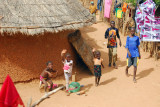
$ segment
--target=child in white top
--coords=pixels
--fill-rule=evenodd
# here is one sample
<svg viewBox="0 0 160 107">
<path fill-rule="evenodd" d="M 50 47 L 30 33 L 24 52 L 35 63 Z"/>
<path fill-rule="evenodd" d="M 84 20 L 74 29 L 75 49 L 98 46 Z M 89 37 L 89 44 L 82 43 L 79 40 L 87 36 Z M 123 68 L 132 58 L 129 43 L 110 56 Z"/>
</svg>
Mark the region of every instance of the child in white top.
<svg viewBox="0 0 160 107">
<path fill-rule="evenodd" d="M 63 50 L 62 50 L 61 54 L 62 60 L 63 65 L 64 64 L 63 70 L 64 68 L 64 74 L 66 82 L 66 91 L 68 91 L 69 87 L 69 78 L 71 77 L 72 73 L 73 64 L 73 60 L 71 60 L 71 55 L 69 53 L 65 53 L 68 51 L 65 49 Z M 65 57 L 64 58 L 64 56 L 65 56 Z"/>
</svg>

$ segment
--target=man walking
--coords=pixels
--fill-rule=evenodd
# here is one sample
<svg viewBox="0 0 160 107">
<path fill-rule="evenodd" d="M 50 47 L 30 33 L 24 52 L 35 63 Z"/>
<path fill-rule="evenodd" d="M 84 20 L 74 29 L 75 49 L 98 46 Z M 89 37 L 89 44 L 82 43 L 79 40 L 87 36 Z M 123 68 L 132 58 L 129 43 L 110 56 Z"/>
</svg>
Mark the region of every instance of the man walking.
<svg viewBox="0 0 160 107">
<path fill-rule="evenodd" d="M 113 65 L 115 69 L 119 69 L 118 68 L 116 64 L 117 58 L 117 42 L 116 38 L 120 39 L 119 40 L 119 44 L 121 47 L 121 41 L 118 30 L 119 29 L 115 28 L 115 22 L 113 21 L 110 22 L 111 27 L 106 30 L 105 34 L 105 38 L 109 40 L 108 41 L 107 47 L 109 50 L 109 67 L 111 67 L 112 61 L 113 58 Z"/>
</svg>

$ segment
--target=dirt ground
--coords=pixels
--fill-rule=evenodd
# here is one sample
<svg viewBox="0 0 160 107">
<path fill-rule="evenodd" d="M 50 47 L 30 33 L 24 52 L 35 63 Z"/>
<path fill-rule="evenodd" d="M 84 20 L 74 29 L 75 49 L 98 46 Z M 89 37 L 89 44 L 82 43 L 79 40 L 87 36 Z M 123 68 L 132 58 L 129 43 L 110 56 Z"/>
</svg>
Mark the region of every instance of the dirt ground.
<svg viewBox="0 0 160 107">
<path fill-rule="evenodd" d="M 47 99 L 40 103 L 39 107 L 160 107 L 160 77 L 159 79 L 160 71 L 159 73 L 160 65 L 160 61 L 154 61 L 154 58 L 149 58 L 149 53 L 145 53 L 141 51 L 142 58 L 139 64 L 137 74 L 137 83 L 133 83 L 133 67 L 129 68 L 129 73 L 132 76 L 126 77 L 125 73 L 126 61 L 126 51 L 124 46 L 118 47 L 118 59 L 117 63 L 119 68 L 115 70 L 113 67 L 109 68 L 108 65 L 108 51 L 106 47 L 104 36 L 105 30 L 110 26 L 105 23 L 98 23 L 86 28 L 81 29 L 83 36 L 91 46 L 101 51 L 104 62 L 105 67 L 102 72 L 103 73 L 101 79 L 99 87 L 95 87 L 94 82 L 95 78 L 89 72 L 85 67 L 74 68 L 74 72 L 78 72 L 77 76 L 79 83 L 85 86 L 81 90 L 87 89 L 87 96 L 82 96 L 84 95 L 79 96 L 74 93 L 67 97 L 64 91 L 60 91 L 52 95 Z M 19 83 L 15 85 L 21 97 L 26 105 L 31 96 L 34 102 L 40 98 L 44 94 L 39 91 L 39 80 L 35 80 L 29 83 Z M 64 78 L 63 76 L 57 78 L 53 80 L 54 83 L 65 84 Z M 125 43 L 126 37 L 121 35 L 123 46 Z"/>
</svg>

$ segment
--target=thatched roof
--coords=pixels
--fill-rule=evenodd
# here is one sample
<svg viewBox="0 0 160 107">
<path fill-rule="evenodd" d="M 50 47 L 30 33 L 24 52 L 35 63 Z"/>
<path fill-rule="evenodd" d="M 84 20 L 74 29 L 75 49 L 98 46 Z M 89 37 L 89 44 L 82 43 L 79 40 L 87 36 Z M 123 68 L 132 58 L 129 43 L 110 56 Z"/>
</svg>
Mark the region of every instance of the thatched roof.
<svg viewBox="0 0 160 107">
<path fill-rule="evenodd" d="M 1 33 L 5 32 L 16 33 L 14 32 L 19 32 L 33 35 L 36 34 L 46 32 L 44 31 L 51 32 L 58 32 L 64 30 L 73 29 L 77 29 L 84 26 L 89 25 L 91 25 L 94 19 L 93 18 L 90 14 L 88 10 L 84 8 L 79 0 L 0 0 L 0 16 L 4 17 L 0 20 L 0 29 Z"/>
</svg>

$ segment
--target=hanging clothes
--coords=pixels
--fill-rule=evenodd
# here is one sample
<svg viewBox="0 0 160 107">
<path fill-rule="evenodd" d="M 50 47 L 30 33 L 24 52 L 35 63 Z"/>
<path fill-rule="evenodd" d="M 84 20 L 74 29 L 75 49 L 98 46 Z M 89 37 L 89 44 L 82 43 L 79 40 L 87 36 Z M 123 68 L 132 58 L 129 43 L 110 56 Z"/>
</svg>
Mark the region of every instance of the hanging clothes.
<svg viewBox="0 0 160 107">
<path fill-rule="evenodd" d="M 122 9 L 118 8 L 116 8 L 116 17 L 118 18 L 122 18 L 122 13 L 123 15 Z"/>
<path fill-rule="evenodd" d="M 129 8 L 128 3 L 126 3 L 124 2 L 122 7 L 122 11 L 125 12 L 126 12 L 127 8 Z"/>
<path fill-rule="evenodd" d="M 141 4 L 145 1 L 143 0 L 137 0 L 137 2 L 135 8 L 136 10 L 137 8 L 137 3 L 140 5 Z M 136 12 L 135 10 L 135 12 L 132 18 L 134 18 L 132 19 L 136 22 L 135 18 Z"/>
<path fill-rule="evenodd" d="M 105 0 L 104 13 L 104 17 L 109 18 L 110 18 L 110 14 L 112 2 L 112 0 Z"/>
<path fill-rule="evenodd" d="M 141 28 L 140 34 L 140 38 L 141 37 L 143 41 L 160 41 L 160 18 L 155 17 L 155 9 L 156 5 L 152 0 L 148 0 L 146 1 L 139 6 L 139 8 L 137 8 L 136 13 L 136 18 L 135 16 L 137 27 L 137 29 Z"/>
<path fill-rule="evenodd" d="M 97 3 L 97 8 L 98 10 L 102 11 L 103 1 L 104 0 L 98 0 Z"/>
<path fill-rule="evenodd" d="M 121 7 L 121 3 L 120 3 L 116 5 L 115 4 L 113 12 L 115 13 L 116 12 L 116 8 Z"/>
</svg>

